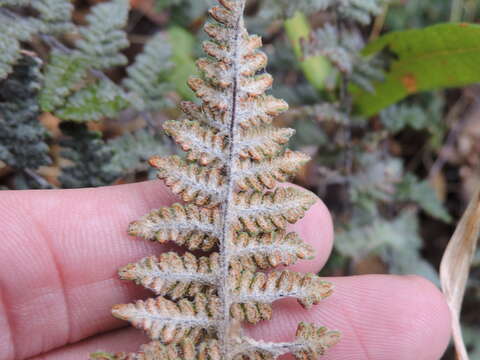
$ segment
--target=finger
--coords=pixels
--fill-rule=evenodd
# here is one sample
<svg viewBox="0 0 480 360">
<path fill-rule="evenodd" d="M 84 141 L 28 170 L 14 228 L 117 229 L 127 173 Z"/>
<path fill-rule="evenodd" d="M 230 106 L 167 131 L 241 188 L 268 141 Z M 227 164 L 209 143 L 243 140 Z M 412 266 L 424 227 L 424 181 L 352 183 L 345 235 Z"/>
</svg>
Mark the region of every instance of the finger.
<svg viewBox="0 0 480 360">
<path fill-rule="evenodd" d="M 431 283 L 418 277 L 376 276 L 360 276 L 362 277 L 336 278 L 332 280 L 336 285 L 336 294 L 322 304 L 308 311 L 300 310 L 298 305 L 288 301 L 284 301 L 276 306 L 274 320 L 259 324 L 249 329 L 249 333 L 256 338 L 271 341 L 292 341 L 298 321 L 306 321 L 325 325 L 332 329 L 339 329 L 342 333 L 342 340 L 321 359 L 353 360 L 376 359 L 401 360 L 409 359 L 428 360 L 438 360 L 448 344 L 450 323 L 449 313 L 442 295 Z M 136 351 L 139 345 L 149 341 L 137 330 L 126 329 L 110 333 L 97 338 L 87 340 L 74 346 L 57 350 L 44 356 L 40 360 L 71 360 L 84 359 L 88 353 L 100 350 L 111 352 L 128 351 Z"/>
<path fill-rule="evenodd" d="M 165 250 L 164 246 L 134 239 L 125 234 L 128 223 L 139 218 L 152 209 L 171 204 L 174 199 L 159 181 L 146 183 L 95 189 L 51 191 L 39 191 L 3 192 L 0 201 L 0 211 L 4 242 L 0 242 L 0 262 L 3 267 L 0 276 L 1 297 L 0 302 L 0 355 L 6 359 L 22 359 L 122 325 L 110 316 L 110 308 L 114 304 L 127 302 L 147 296 L 139 287 L 119 280 L 116 274 L 118 268 L 148 255 L 157 254 Z M 318 269 L 328 257 L 332 242 L 332 230 L 331 221 L 325 206 L 318 202 L 307 214 L 305 218 L 294 226 L 304 238 L 318 249 L 320 254 L 318 262 L 307 262 L 297 266 L 297 270 L 309 271 Z"/>
<path fill-rule="evenodd" d="M 111 331 L 92 338 L 87 339 L 81 342 L 54 350 L 47 353 L 29 358 L 29 360 L 81 360 L 88 359 L 89 354 L 97 352 L 117 353 L 120 352 L 137 352 L 140 346 L 150 341 L 143 333 L 136 329 L 129 327 Z"/>
<path fill-rule="evenodd" d="M 335 284 L 334 294 L 323 303 L 307 311 L 302 309 L 290 299 L 277 304 L 274 310 L 274 320 L 250 328 L 254 337 L 266 340 L 287 341 L 293 338 L 297 323 L 301 321 L 314 322 L 342 332 L 342 339 L 329 353 L 324 359 L 360 360 L 375 359 L 402 360 L 406 359 L 429 360 L 437 360 L 445 350 L 450 338 L 450 318 L 447 305 L 440 291 L 431 283 L 423 278 L 412 276 L 405 277 L 378 275 L 360 276 L 328 279 Z"/>
</svg>

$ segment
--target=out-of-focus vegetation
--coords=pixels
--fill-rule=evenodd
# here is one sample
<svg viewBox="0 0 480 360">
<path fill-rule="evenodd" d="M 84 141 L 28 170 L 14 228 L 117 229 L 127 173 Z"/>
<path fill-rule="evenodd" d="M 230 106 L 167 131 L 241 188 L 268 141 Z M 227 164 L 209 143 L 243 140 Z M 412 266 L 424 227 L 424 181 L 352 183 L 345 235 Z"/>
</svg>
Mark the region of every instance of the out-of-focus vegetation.
<svg viewBox="0 0 480 360">
<path fill-rule="evenodd" d="M 292 146 L 310 154 L 314 160 L 295 181 L 317 193 L 329 205 L 335 219 L 337 238 L 333 257 L 322 273 L 340 275 L 371 273 L 420 274 L 439 284 L 437 268 L 457 220 L 480 182 L 480 87 L 474 84 L 480 80 L 480 49 L 478 45 L 480 10 L 476 0 L 451 1 L 423 0 L 361 0 L 250 0 L 247 10 L 247 27 L 263 36 L 270 63 L 268 70 L 276 79 L 272 92 L 288 101 L 291 109 L 279 121 L 297 130 Z M 40 0 L 33 2 L 21 0 L 0 0 L 0 188 L 13 189 L 99 186 L 143 180 L 152 176 L 144 161 L 151 155 L 173 152 L 169 140 L 160 133 L 162 122 L 180 116 L 177 105 L 193 96 L 185 81 L 195 70 L 194 62 L 204 35 L 200 29 L 212 0 Z M 473 359 L 480 359 L 480 253 L 476 254 L 462 313 L 465 338 Z M 451 350 L 444 359 L 453 358 Z"/>
</svg>

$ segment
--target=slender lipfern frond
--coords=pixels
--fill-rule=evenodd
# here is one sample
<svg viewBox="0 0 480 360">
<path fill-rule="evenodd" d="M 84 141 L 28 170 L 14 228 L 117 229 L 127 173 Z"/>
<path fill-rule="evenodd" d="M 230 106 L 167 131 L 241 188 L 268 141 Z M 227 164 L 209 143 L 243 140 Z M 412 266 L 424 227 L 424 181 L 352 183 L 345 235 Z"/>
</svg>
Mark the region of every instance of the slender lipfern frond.
<svg viewBox="0 0 480 360">
<path fill-rule="evenodd" d="M 105 3 L 101 3 L 92 8 L 92 12 L 87 16 L 88 26 L 80 28 L 79 32 L 82 38 L 76 42 L 76 46 L 81 53 L 88 57 L 95 68 L 100 69 L 104 69 L 119 65 L 123 65 L 127 63 L 127 58 L 119 51 L 129 45 L 124 28 L 128 19 L 129 4 L 129 0 L 112 0 Z"/>
<path fill-rule="evenodd" d="M 339 340 L 339 333 L 300 323 L 296 341 L 278 344 L 259 342 L 244 336 L 239 323 L 246 321 L 254 323 L 271 318 L 273 301 L 288 297 L 296 298 L 303 307 L 310 307 L 331 295 L 333 285 L 312 274 L 301 274 L 286 270 L 266 273 L 258 270 L 291 264 L 300 259 L 313 258 L 313 248 L 305 243 L 294 233 L 285 234 L 286 226 L 301 219 L 317 199 L 313 194 L 303 189 L 291 187 L 277 187 L 277 183 L 293 175 L 309 157 L 284 148 L 292 134 L 291 130 L 276 129 L 271 126 L 274 117 L 288 108 L 285 102 L 265 94 L 272 84 L 272 77 L 263 70 L 268 59 L 260 50 L 261 38 L 248 34 L 243 23 L 244 0 L 219 0 L 220 5 L 209 10 L 214 22 L 204 27 L 211 40 L 204 43 L 204 49 L 208 56 L 196 62 L 202 76 L 189 79 L 189 86 L 202 101 L 201 106 L 191 102 L 182 103 L 185 119 L 165 122 L 165 129 L 187 154 L 186 159 L 177 156 L 152 158 L 150 162 L 159 172 L 158 177 L 186 202 L 159 209 L 130 224 L 129 233 L 152 241 L 171 242 L 191 250 L 212 251 L 209 256 L 188 253 L 181 255 L 170 253 L 157 257 L 149 257 L 120 269 L 120 275 L 153 291 L 161 297 L 113 307 L 114 316 L 131 322 L 134 326 L 143 330 L 155 341 L 143 347 L 138 353 L 111 355 L 103 353 L 94 354 L 96 358 L 125 359 L 216 359 L 220 360 L 273 359 L 290 352 L 298 359 L 314 359 Z"/>
<path fill-rule="evenodd" d="M 254 271 L 258 269 L 268 269 L 282 265 L 291 265 L 300 259 L 313 259 L 314 255 L 314 248 L 302 241 L 296 233 L 290 233 L 286 234 L 282 231 L 277 232 L 265 233 L 260 236 L 251 236 L 246 233 L 239 233 L 233 240 L 232 244 L 235 248 L 235 256 L 232 260 L 232 267 L 242 270 Z"/>
<path fill-rule="evenodd" d="M 195 250 L 200 249 L 204 251 L 208 251 L 218 244 L 218 240 L 221 230 L 221 222 L 219 210 L 215 208 L 211 209 L 201 208 L 194 205 L 189 205 L 173 204 L 172 206 L 153 211 L 143 218 L 130 224 L 129 229 L 129 234 L 142 237 L 147 240 L 156 241 L 163 243 L 170 241 L 183 246 L 190 250 Z"/>
<path fill-rule="evenodd" d="M 134 304 L 118 305 L 114 307 L 112 313 L 117 318 L 130 321 L 136 327 L 145 331 L 152 340 L 159 340 L 167 344 L 180 342 L 187 338 L 197 343 L 204 338 L 214 336 L 216 327 L 216 323 L 220 317 L 220 299 L 215 296 L 206 296 L 202 294 L 197 294 L 193 300 L 182 299 L 177 302 L 174 302 L 163 297 L 158 297 L 155 299 L 139 300 Z"/>
</svg>

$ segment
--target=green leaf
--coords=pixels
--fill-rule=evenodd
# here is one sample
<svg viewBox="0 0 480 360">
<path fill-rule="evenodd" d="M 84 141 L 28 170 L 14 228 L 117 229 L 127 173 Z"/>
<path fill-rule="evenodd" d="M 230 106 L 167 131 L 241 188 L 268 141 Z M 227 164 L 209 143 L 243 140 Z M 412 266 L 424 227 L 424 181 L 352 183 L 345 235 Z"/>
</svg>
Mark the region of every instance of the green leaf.
<svg viewBox="0 0 480 360">
<path fill-rule="evenodd" d="M 109 80 L 102 80 L 80 90 L 68 99 L 64 107 L 55 112 L 55 115 L 64 120 L 68 120 L 80 122 L 92 121 L 97 121 L 104 117 L 115 117 L 119 112 L 127 107 L 128 103 L 121 88 Z"/>
<path fill-rule="evenodd" d="M 459 23 L 448 23 L 431 26 L 426 28 L 392 32 L 380 38 L 367 46 L 364 51 L 364 55 L 371 55 L 385 49 L 394 54 L 396 58 L 392 63 L 384 81 L 375 82 L 375 92 L 371 93 L 357 89 L 353 89 L 356 108 L 363 115 L 370 116 L 411 94 L 432 89 L 463 86 L 480 81 L 480 45 L 478 41 L 480 37 L 480 25 Z"/>
<path fill-rule="evenodd" d="M 396 195 L 399 201 L 411 201 L 415 202 L 428 214 L 433 217 L 444 221 L 448 223 L 452 220 L 451 216 L 438 198 L 433 188 L 427 180 L 420 181 L 416 176 L 408 172 L 404 177 L 402 182 L 397 187 Z"/>
</svg>

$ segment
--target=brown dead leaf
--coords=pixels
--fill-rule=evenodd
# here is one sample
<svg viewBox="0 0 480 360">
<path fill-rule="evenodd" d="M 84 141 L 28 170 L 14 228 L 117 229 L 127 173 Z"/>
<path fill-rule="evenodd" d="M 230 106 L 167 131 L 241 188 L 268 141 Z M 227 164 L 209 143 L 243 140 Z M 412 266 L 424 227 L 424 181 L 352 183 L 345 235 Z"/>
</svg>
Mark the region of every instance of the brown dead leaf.
<svg viewBox="0 0 480 360">
<path fill-rule="evenodd" d="M 442 288 L 445 295 L 451 312 L 453 337 L 458 360 L 468 360 L 468 354 L 462 336 L 460 324 L 460 312 L 471 265 L 477 246 L 480 230 L 480 188 L 479 188 L 461 219 L 451 239 L 443 256 L 440 267 L 440 276 Z"/>
</svg>

